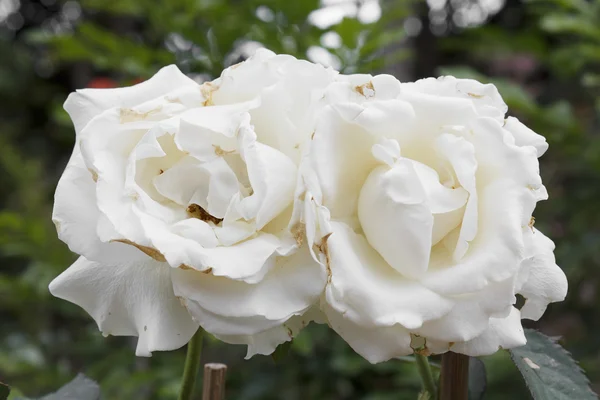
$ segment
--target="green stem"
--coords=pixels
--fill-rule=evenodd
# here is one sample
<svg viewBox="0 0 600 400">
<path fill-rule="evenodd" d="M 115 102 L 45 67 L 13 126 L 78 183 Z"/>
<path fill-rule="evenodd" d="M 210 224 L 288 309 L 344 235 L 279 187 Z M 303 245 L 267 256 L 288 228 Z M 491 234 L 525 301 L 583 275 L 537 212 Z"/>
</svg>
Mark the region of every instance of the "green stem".
<svg viewBox="0 0 600 400">
<path fill-rule="evenodd" d="M 200 357 L 202 349 L 203 329 L 199 328 L 187 345 L 187 352 L 182 381 L 181 388 L 178 400 L 190 400 L 193 394 L 196 377 L 197 377 L 200 364 Z"/>
<path fill-rule="evenodd" d="M 414 354 L 419 373 L 421 377 L 424 390 L 430 393 L 432 399 L 436 397 L 436 387 L 431 370 L 428 359 L 427 357 L 419 354 Z"/>
</svg>

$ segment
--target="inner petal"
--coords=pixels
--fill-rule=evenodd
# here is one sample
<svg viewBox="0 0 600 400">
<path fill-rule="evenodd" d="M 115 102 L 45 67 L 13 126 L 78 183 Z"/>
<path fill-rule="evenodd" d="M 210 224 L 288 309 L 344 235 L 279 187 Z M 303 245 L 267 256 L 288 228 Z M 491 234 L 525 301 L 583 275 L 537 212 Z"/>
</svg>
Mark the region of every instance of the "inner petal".
<svg viewBox="0 0 600 400">
<path fill-rule="evenodd" d="M 435 170 L 419 162 L 413 161 L 413 166 L 425 191 L 427 199 L 427 203 L 434 217 L 434 223 L 432 233 L 432 245 L 435 245 L 454 229 L 461 224 L 469 194 L 463 187 L 448 187 L 440 182 L 440 177 Z"/>
<path fill-rule="evenodd" d="M 164 171 L 164 173 L 154 176 L 153 181 L 154 188 L 162 196 L 186 208 L 192 201 L 192 197 L 194 197 L 194 202 L 206 209 L 207 207 L 208 186 L 210 177 L 208 172 L 202 167 L 200 162 L 191 157 L 185 157 L 171 168 Z"/>
<path fill-rule="evenodd" d="M 374 169 L 367 178 L 360 192 L 358 203 L 358 216 L 367 240 L 392 267 L 407 277 L 417 278 L 427 271 L 428 267 L 431 247 L 431 236 L 434 221 L 433 216 L 427 202 L 427 197 L 422 185 L 411 160 L 399 158 L 393 168 L 381 166 Z"/>
<path fill-rule="evenodd" d="M 465 138 L 446 133 L 441 135 L 436 141 L 435 146 L 438 153 L 444 158 L 448 160 L 452 167 L 459 183 L 469 194 L 459 235 L 453 255 L 454 260 L 460 260 L 466 253 L 469 247 L 469 243 L 474 239 L 477 234 L 478 228 L 478 208 L 476 181 L 476 173 L 478 165 L 475 156 L 475 150 L 473 144 L 466 140 Z"/>
<path fill-rule="evenodd" d="M 154 178 L 162 174 L 185 157 L 185 153 L 179 150 L 175 144 L 172 135 L 168 134 L 163 134 L 157 138 L 149 132 L 146 136 L 148 139 L 140 142 L 136 150 L 135 183 L 154 200 L 159 202 L 163 202 L 167 200 L 154 186 Z"/>
</svg>

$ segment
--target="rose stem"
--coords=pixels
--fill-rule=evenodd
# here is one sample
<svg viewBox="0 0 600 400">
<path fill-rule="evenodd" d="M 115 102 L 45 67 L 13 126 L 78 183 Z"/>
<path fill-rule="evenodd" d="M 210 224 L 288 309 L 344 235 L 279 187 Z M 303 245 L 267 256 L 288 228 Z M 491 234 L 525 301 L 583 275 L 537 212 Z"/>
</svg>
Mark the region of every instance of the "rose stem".
<svg viewBox="0 0 600 400">
<path fill-rule="evenodd" d="M 202 348 L 203 334 L 204 332 L 202 328 L 199 328 L 187 345 L 187 352 L 182 381 L 180 393 L 178 399 L 181 400 L 190 400 L 193 394 L 196 377 L 197 377 L 200 364 L 200 357 Z"/>
<path fill-rule="evenodd" d="M 430 366 L 427 356 L 415 353 L 415 358 L 419 373 L 421 377 L 424 390 L 430 393 L 432 399 L 435 397 L 436 393 L 435 383 L 433 377 Z"/>
<path fill-rule="evenodd" d="M 442 355 L 442 364 L 440 380 L 440 400 L 468 400 L 468 379 L 469 357 L 465 355 L 452 352 L 447 352 Z"/>
<path fill-rule="evenodd" d="M 225 380 L 227 369 L 226 365 L 218 363 L 210 363 L 204 365 L 203 386 L 203 391 L 202 400 L 223 400 L 225 392 Z"/>
</svg>

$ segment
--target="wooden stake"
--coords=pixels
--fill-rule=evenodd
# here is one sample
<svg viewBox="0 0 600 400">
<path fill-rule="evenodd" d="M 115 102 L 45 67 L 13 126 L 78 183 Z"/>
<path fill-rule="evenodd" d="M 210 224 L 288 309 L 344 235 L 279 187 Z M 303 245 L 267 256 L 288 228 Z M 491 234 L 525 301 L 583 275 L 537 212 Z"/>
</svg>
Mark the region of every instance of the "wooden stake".
<svg viewBox="0 0 600 400">
<path fill-rule="evenodd" d="M 203 393 L 202 400 L 223 400 L 225 392 L 225 383 L 227 367 L 225 364 L 213 363 L 209 363 L 204 365 L 203 388 Z"/>
<path fill-rule="evenodd" d="M 442 363 L 440 379 L 440 400 L 468 400 L 468 383 L 469 357 L 465 355 L 451 352 L 447 352 L 442 355 Z"/>
</svg>

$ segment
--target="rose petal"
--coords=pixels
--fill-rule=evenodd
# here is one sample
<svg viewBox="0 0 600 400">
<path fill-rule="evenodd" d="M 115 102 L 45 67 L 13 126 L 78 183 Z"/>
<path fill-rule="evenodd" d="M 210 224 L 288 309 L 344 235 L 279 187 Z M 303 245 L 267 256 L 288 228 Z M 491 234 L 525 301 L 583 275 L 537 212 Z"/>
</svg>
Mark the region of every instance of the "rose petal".
<svg viewBox="0 0 600 400">
<path fill-rule="evenodd" d="M 369 173 L 378 163 L 371 153 L 371 148 L 376 142 L 376 138 L 357 126 L 348 123 L 340 118 L 336 110 L 328 107 L 324 110 L 311 144 L 310 159 L 310 164 L 316 175 L 318 185 L 322 194 L 322 204 L 330 210 L 333 218 L 340 218 L 356 214 L 359 192 L 362 185 Z"/>
<path fill-rule="evenodd" d="M 314 303 L 322 291 L 325 284 L 325 270 L 311 258 L 307 248 L 298 250 L 294 255 L 277 259 L 275 264 L 261 281 L 251 284 L 211 275 L 192 270 L 176 270 L 173 274 L 175 293 L 179 296 L 186 298 L 188 303 L 195 302 L 203 309 L 223 317 L 263 317 L 267 320 L 274 321 L 288 318 L 293 315 L 301 313 Z M 267 326 L 251 333 L 255 333 L 273 327 Z"/>
<path fill-rule="evenodd" d="M 549 146 L 544 137 L 538 134 L 523 124 L 515 117 L 508 117 L 505 122 L 504 128 L 512 134 L 515 140 L 515 144 L 518 146 L 531 146 L 535 147 L 537 153 L 537 157 L 541 157 L 545 153 Z"/>
<path fill-rule="evenodd" d="M 96 205 L 96 198 L 95 185 L 91 174 L 84 165 L 81 155 L 76 147 L 70 160 L 58 184 L 55 196 L 55 200 L 52 218 L 57 228 L 59 238 L 66 243 L 71 251 L 85 256 L 89 259 L 101 262 L 136 261 L 143 260 L 145 255 L 134 248 L 124 245 L 103 243 L 97 233 L 98 225 L 101 215 Z"/>
<path fill-rule="evenodd" d="M 312 321 L 323 323 L 325 322 L 324 317 L 321 313 L 318 308 L 313 307 L 301 315 L 297 315 L 292 317 L 280 325 L 274 327 L 254 335 L 214 335 L 219 339 L 227 343 L 234 344 L 244 344 L 248 345 L 248 350 L 245 358 L 248 359 L 257 354 L 266 355 L 273 353 L 278 346 L 283 343 L 291 340 L 306 326 Z"/>
<path fill-rule="evenodd" d="M 331 222 L 332 233 L 326 243 L 326 251 L 331 277 L 326 289 L 326 300 L 329 305 L 347 318 L 365 327 L 389 326 L 400 324 L 409 329 L 419 328 L 426 321 L 442 317 L 452 309 L 454 302 L 445 298 L 426 288 L 417 281 L 407 279 L 386 263 L 367 242 L 364 236 L 354 233 L 347 225 L 337 222 Z"/>
<path fill-rule="evenodd" d="M 375 327 L 367 327 L 360 325 L 345 317 L 336 310 L 324 304 L 323 308 L 330 326 L 360 355 L 373 364 L 383 362 L 398 357 L 412 354 L 413 350 L 410 346 L 411 340 L 409 332 L 406 329 L 399 325 Z"/>
<path fill-rule="evenodd" d="M 406 277 L 415 278 L 420 276 L 428 269 L 433 225 L 433 217 L 427 202 L 426 196 L 412 162 L 406 159 L 399 159 L 393 167 L 381 166 L 374 169 L 369 175 L 361 189 L 358 206 L 358 215 L 362 228 L 369 243 L 385 260 L 390 266 Z"/>
<path fill-rule="evenodd" d="M 255 219 L 257 231 L 261 229 L 274 218 L 292 204 L 297 177 L 297 169 L 292 160 L 279 151 L 256 141 L 256 137 L 253 131 L 245 129 L 240 135 L 242 154 L 247 166 L 249 180 L 254 193 L 240 202 L 240 208 L 244 210 L 241 214 L 251 216 Z"/>
<path fill-rule="evenodd" d="M 521 325 L 521 316 L 520 311 L 513 307 L 509 315 L 505 318 L 490 318 L 489 327 L 479 336 L 469 341 L 465 342 L 455 343 L 450 349 L 454 352 L 463 354 L 475 357 L 489 355 L 495 353 L 501 349 L 509 349 L 527 344 L 523 329 Z"/>
<path fill-rule="evenodd" d="M 142 356 L 150 356 L 152 351 L 173 350 L 184 346 L 196 331 L 198 327 L 173 293 L 170 275 L 172 269 L 164 263 L 159 263 L 147 258 L 143 262 L 107 265 L 89 261 L 81 256 L 74 264 L 50 283 L 50 291 L 54 296 L 70 301 L 84 308 L 94 319 L 103 333 L 118 336 L 139 336 L 135 355 Z"/>
<path fill-rule="evenodd" d="M 476 182 L 476 173 L 478 165 L 475 156 L 475 149 L 473 145 L 463 138 L 458 137 L 448 134 L 442 134 L 435 142 L 436 150 L 445 158 L 449 161 L 453 168 L 457 178 L 461 185 L 469 194 L 456 247 L 453 256 L 455 260 L 460 260 L 465 254 L 469 247 L 469 243 L 474 239 L 477 234 L 478 226 L 478 200 Z"/>
<path fill-rule="evenodd" d="M 441 294 L 450 295 L 478 292 L 491 283 L 504 281 L 514 276 L 523 256 L 523 247 L 520 210 L 522 206 L 519 194 L 523 189 L 516 186 L 511 180 L 496 180 L 478 191 L 479 209 L 479 227 L 477 236 L 470 244 L 468 253 L 459 261 L 450 261 L 449 257 L 441 256 L 438 260 L 437 253 L 438 249 L 434 248 L 431 258 L 431 264 L 427 273 L 421 281 L 425 286 Z"/>
<path fill-rule="evenodd" d="M 514 281 L 511 277 L 503 282 L 488 285 L 484 290 L 476 293 L 464 293 L 454 299 L 455 304 L 451 311 L 442 317 L 425 323 L 413 332 L 432 340 L 448 342 L 461 342 L 473 339 L 482 333 L 489 325 L 490 317 L 503 317 L 507 315 L 515 302 L 514 294 Z"/>
<path fill-rule="evenodd" d="M 132 107 L 148 100 L 188 86 L 199 87 L 196 83 L 179 71 L 175 64 L 160 69 L 153 77 L 146 81 L 130 87 L 111 89 L 82 89 L 70 94 L 64 105 L 65 110 L 69 113 L 78 136 L 90 120 L 104 111 L 114 107 Z"/>
<path fill-rule="evenodd" d="M 549 303 L 561 301 L 566 297 L 568 284 L 567 279 L 563 271 L 556 265 L 553 251 L 555 247 L 553 242 L 538 230 L 527 227 L 527 247 L 526 251 L 531 255 L 522 262 L 515 285 L 515 291 L 525 297 L 526 301 L 521 310 L 522 318 L 537 320 L 543 315 Z"/>
</svg>

